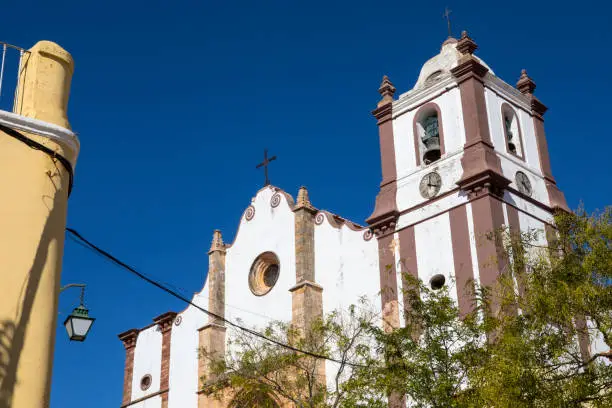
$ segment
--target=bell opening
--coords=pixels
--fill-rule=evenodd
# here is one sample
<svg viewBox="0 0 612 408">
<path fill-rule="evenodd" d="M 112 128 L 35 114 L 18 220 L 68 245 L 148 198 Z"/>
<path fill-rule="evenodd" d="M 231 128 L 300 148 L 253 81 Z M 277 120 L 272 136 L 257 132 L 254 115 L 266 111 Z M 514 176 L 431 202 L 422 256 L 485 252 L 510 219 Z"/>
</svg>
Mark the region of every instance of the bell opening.
<svg viewBox="0 0 612 408">
<path fill-rule="evenodd" d="M 441 151 L 438 149 L 433 149 L 425 152 L 424 157 L 423 155 L 423 160 L 425 164 L 429 164 L 438 160 L 441 158 Z"/>
<path fill-rule="evenodd" d="M 515 144 L 511 142 L 509 142 L 508 145 L 508 149 L 511 153 L 516 155 L 517 154 L 517 150 Z"/>
</svg>

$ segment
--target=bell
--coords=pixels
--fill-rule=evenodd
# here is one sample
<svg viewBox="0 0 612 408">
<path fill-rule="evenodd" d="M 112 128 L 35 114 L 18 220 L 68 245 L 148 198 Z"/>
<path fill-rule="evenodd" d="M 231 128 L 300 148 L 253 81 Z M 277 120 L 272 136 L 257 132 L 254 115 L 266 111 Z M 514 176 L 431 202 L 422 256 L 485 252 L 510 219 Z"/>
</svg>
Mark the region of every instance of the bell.
<svg viewBox="0 0 612 408">
<path fill-rule="evenodd" d="M 511 153 L 516 154 L 517 154 L 517 150 L 515 144 L 511 142 L 508 142 L 508 148 Z"/>
<path fill-rule="evenodd" d="M 439 136 L 434 136 L 423 140 L 425 147 L 425 152 L 423 156 L 423 160 L 425 164 L 429 164 L 435 161 L 440 159 L 441 155 Z"/>
</svg>

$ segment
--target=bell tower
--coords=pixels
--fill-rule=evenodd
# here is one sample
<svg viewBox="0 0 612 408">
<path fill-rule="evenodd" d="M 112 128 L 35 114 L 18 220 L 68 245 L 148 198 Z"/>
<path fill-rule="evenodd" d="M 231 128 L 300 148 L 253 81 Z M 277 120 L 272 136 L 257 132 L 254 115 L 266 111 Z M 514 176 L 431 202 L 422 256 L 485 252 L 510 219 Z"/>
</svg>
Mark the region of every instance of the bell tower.
<svg viewBox="0 0 612 408">
<path fill-rule="evenodd" d="M 388 326 L 403 325 L 402 289 L 406 272 L 436 287 L 449 284 L 463 314 L 469 312 L 472 280 L 491 285 L 505 268 L 499 243 L 485 238 L 487 234 L 503 226 L 518 230 L 535 229 L 547 232 L 554 210 L 569 210 L 552 174 L 544 129 L 545 106 L 534 96 L 535 84 L 523 69 L 516 88 L 501 80 L 484 61 L 475 55 L 477 45 L 464 30 L 459 40 L 449 37 L 442 45 L 440 52 L 424 64 L 414 87 L 396 98 L 394 85 L 385 75 L 379 90 L 382 97 L 373 113 L 378 123 L 383 177 L 373 213 L 367 221 L 378 240 L 383 308 Z"/>
</svg>

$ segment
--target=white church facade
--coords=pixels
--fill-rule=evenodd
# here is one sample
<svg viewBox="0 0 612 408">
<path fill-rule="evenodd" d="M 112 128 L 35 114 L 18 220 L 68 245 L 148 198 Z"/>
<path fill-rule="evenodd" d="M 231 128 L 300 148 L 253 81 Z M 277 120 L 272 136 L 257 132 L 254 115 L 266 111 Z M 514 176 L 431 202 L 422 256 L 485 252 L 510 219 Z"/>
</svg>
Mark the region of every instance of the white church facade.
<svg viewBox="0 0 612 408">
<path fill-rule="evenodd" d="M 546 108 L 533 94 L 536 85 L 523 71 L 515 88 L 502 80 L 475 54 L 476 45 L 464 32 L 459 40 L 447 38 L 438 54 L 424 64 L 414 88 L 398 96 L 388 77 L 384 77 L 379 90 L 382 97 L 373 113 L 378 124 L 382 170 L 382 179 L 372 215 L 361 225 L 312 206 L 306 189 L 302 187 L 295 198 L 277 187 L 267 186 L 258 191 L 246 207 L 233 243 L 224 243 L 220 231 L 215 231 L 209 254 L 209 272 L 201 292 L 195 295 L 192 302 L 232 321 L 242 320 L 249 326 L 264 326 L 272 319 L 304 324 L 322 314 L 347 307 L 363 295 L 375 300 L 387 324 L 397 327 L 403 325 L 402 300 L 403 275 L 408 273 L 425 281 L 448 284 L 462 312 L 470 310 L 469 283 L 472 279 L 484 285 L 492 284 L 504 267 L 503 261 L 489 262 L 500 250 L 485 234 L 503 226 L 518 230 L 539 229 L 542 242 L 552 231 L 550 224 L 554 210 L 569 208 L 552 175 L 543 119 Z M 163 314 L 146 327 L 128 330 L 119 336 L 126 350 L 122 408 L 208 408 L 199 392 L 204 365 L 198 358 L 198 347 L 223 351 L 226 340 L 226 326 L 191 305 L 182 311 Z M 265 317 L 254 312 L 265 311 Z"/>
</svg>

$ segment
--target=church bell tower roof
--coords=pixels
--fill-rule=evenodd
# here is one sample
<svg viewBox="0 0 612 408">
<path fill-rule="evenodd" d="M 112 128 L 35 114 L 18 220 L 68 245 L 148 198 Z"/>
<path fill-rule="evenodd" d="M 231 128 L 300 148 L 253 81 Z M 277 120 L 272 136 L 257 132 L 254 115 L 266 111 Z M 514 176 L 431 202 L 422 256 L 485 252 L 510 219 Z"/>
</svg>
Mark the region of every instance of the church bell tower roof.
<svg viewBox="0 0 612 408">
<path fill-rule="evenodd" d="M 458 65 L 460 59 L 462 54 L 457 48 L 458 41 L 454 37 L 449 37 L 444 42 L 439 53 L 427 61 L 422 67 L 417 81 L 413 89 L 423 88 L 436 81 L 442 78 L 450 75 L 450 70 Z M 478 57 L 474 56 L 481 64 L 488 68 L 490 73 L 494 75 L 494 73 L 487 64 Z"/>
</svg>

